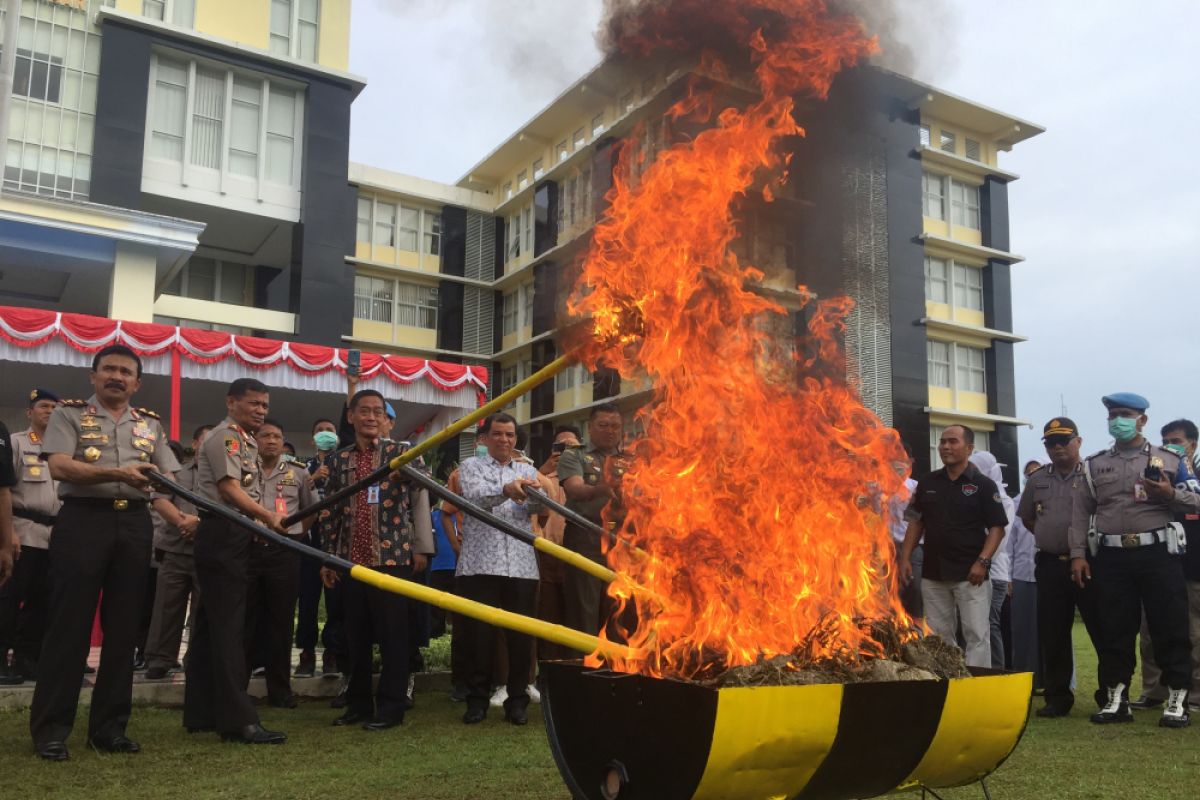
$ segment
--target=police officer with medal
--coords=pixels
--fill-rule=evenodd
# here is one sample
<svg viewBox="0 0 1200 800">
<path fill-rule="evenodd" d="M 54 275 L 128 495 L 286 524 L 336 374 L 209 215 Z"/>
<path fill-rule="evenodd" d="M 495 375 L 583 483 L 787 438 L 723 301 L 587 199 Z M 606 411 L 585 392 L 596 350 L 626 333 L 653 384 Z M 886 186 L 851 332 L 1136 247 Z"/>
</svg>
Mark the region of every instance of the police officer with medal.
<svg viewBox="0 0 1200 800">
<path fill-rule="evenodd" d="M 253 536 L 245 528 L 203 511 L 192 549 L 202 602 L 195 619 L 186 667 L 184 725 L 190 732 L 217 731 L 223 740 L 257 744 L 277 744 L 286 741 L 285 734 L 264 729 L 247 691 L 248 679 L 244 638 L 248 573 Z M 231 384 L 226 397 L 227 417 L 209 433 L 197 453 L 196 490 L 210 501 L 226 505 L 280 533 L 287 533 L 281 522 L 285 515 L 262 505 L 261 463 L 254 433 L 264 421 L 269 407 L 268 387 L 256 380 L 242 377 Z"/>
<path fill-rule="evenodd" d="M 141 359 L 127 347 L 112 344 L 94 355 L 90 379 L 95 393 L 85 401 L 65 400 L 51 414 L 41 445 L 51 476 L 58 481 L 62 506 L 57 515 L 49 548 L 51 583 L 47 631 L 53 632 L 44 638 L 29 723 L 37 755 L 48 760 L 67 760 L 66 740 L 73 728 L 97 602 L 104 622 L 104 639 L 91 705 L 88 740 L 95 749 L 106 752 L 137 753 L 141 747 L 125 735 L 131 711 L 133 661 L 150 558 L 153 527 L 149 509 L 149 471 L 173 474 L 179 467 L 157 415 L 128 405 L 131 397 L 141 386 Z M 155 509 L 170 505 L 165 499 L 154 499 Z"/>
<path fill-rule="evenodd" d="M 621 411 L 615 403 L 605 403 L 592 408 L 587 427 L 590 445 L 586 448 L 568 448 L 559 459 L 557 474 L 567 499 L 568 508 L 611 530 L 619 527 L 625 513 L 620 494 L 621 481 L 632 461 L 632 456 L 622 451 L 623 423 Z M 564 620 L 566 625 L 586 633 L 595 634 L 604 628 L 612 609 L 607 607 L 604 582 L 579 570 L 567 570 L 564 584 Z M 574 525 L 568 521 L 564 530 L 563 545 L 600 563 L 605 563 L 600 537 L 593 532 Z"/>
<path fill-rule="evenodd" d="M 60 400 L 58 396 L 44 389 L 33 389 L 30 394 L 27 413 L 31 428 L 11 435 L 12 463 L 17 481 L 12 488 L 13 525 L 21 555 L 14 566 L 13 579 L 0 589 L 0 685 L 16 685 L 36 678 L 36 666 L 44 633 L 49 587 L 49 563 L 48 550 L 52 524 L 61 504 L 57 495 L 57 486 L 41 456 L 41 444 L 50 416 Z M 11 647 L 14 661 L 10 670 L 6 667 L 6 653 Z"/>
<path fill-rule="evenodd" d="M 1184 544 L 1181 526 L 1175 522 L 1176 515 L 1200 511 L 1200 494 L 1174 486 L 1181 458 L 1173 452 L 1149 443 L 1143 436 L 1149 402 L 1137 393 L 1118 393 L 1101 398 L 1108 411 L 1109 432 L 1116 439 L 1114 446 L 1084 460 L 1084 482 L 1074 497 L 1069 540 L 1073 580 L 1081 587 L 1093 580 L 1101 619 L 1098 676 L 1106 695 L 1106 704 L 1090 720 L 1098 724 L 1132 721 L 1127 692 L 1135 667 L 1135 649 L 1143 608 L 1151 632 L 1155 655 L 1169 694 L 1159 725 L 1178 729 L 1189 724 L 1187 694 L 1191 687 L 1191 674 L 1187 595 L 1181 559 Z"/>
</svg>

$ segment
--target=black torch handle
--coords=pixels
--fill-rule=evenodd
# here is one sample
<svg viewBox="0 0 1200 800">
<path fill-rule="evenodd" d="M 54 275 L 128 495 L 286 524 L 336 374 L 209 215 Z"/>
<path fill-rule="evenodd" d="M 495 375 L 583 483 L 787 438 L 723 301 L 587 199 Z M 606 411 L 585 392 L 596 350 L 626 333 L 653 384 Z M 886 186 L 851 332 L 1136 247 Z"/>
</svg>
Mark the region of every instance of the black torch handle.
<svg viewBox="0 0 1200 800">
<path fill-rule="evenodd" d="M 356 494 L 360 491 L 386 478 L 393 470 L 391 462 L 383 464 L 377 469 L 363 478 L 352 483 L 312 505 L 301 509 L 286 517 L 282 523 L 284 527 L 289 527 L 302 520 L 334 506 L 343 500 Z"/>
<path fill-rule="evenodd" d="M 611 545 L 619 544 L 636 549 L 632 542 L 617 536 L 614 532 L 609 530 L 553 499 L 540 490 L 526 486 L 524 490 L 526 494 L 534 498 L 542 504 L 579 528 L 600 537 L 606 537 Z"/>
</svg>

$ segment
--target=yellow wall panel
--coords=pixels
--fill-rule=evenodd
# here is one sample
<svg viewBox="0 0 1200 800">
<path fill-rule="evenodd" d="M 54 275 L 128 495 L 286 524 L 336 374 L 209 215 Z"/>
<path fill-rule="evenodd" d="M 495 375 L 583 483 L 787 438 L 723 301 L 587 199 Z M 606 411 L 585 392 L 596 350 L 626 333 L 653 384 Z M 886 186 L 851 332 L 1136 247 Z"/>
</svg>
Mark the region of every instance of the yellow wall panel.
<svg viewBox="0 0 1200 800">
<path fill-rule="evenodd" d="M 269 0 L 204 0 L 196 4 L 196 30 L 201 33 L 234 41 L 264 50 L 269 48 Z"/>
<path fill-rule="evenodd" d="M 395 264 L 397 259 L 396 249 L 392 247 L 381 245 L 375 245 L 372 252 L 371 260 L 378 262 L 389 264 Z"/>
<path fill-rule="evenodd" d="M 953 407 L 953 391 L 949 388 L 929 386 L 929 406 L 935 408 L 949 408 Z"/>
<path fill-rule="evenodd" d="M 982 327 L 985 325 L 985 317 L 984 312 L 976 310 L 959 308 L 954 310 L 954 320 L 960 323 Z"/>
<path fill-rule="evenodd" d="M 949 321 L 953 319 L 951 311 L 951 307 L 947 304 L 926 300 L 926 315 L 931 318 Z"/>
<path fill-rule="evenodd" d="M 423 349 L 434 349 L 437 345 L 437 331 L 428 329 L 399 325 L 395 329 L 395 342 L 398 346 Z"/>
<path fill-rule="evenodd" d="M 960 391 L 958 393 L 958 402 L 954 409 L 971 413 L 988 414 L 988 408 L 987 395 L 983 393 Z"/>
<path fill-rule="evenodd" d="M 410 269 L 421 269 L 421 257 L 419 253 L 403 250 L 396 251 L 398 265 Z"/>
<path fill-rule="evenodd" d="M 349 69 L 350 30 L 351 4 L 350 0 L 321 0 L 320 8 L 319 35 L 317 58 L 320 64 L 327 67 L 344 71 Z"/>
<path fill-rule="evenodd" d="M 142 0 L 116 0 L 115 4 L 115 8 L 121 11 L 141 16 L 143 10 L 143 5 Z"/>
<path fill-rule="evenodd" d="M 924 217 L 924 233 L 948 238 L 950 235 L 950 227 L 946 221 L 938 220 L 928 217 Z"/>
<path fill-rule="evenodd" d="M 357 241 L 355 247 L 355 258 L 366 260 L 371 260 L 371 246 L 369 242 Z"/>
<path fill-rule="evenodd" d="M 352 335 L 354 339 L 388 343 L 393 342 L 393 326 L 389 323 L 366 320 L 356 318 L 353 322 Z"/>
</svg>

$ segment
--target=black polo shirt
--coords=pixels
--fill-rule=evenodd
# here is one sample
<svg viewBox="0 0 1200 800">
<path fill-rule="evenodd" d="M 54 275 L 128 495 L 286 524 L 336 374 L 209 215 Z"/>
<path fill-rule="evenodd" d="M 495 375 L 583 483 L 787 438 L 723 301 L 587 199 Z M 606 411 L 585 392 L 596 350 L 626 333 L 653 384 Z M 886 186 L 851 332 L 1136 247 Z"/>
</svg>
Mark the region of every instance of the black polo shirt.
<svg viewBox="0 0 1200 800">
<path fill-rule="evenodd" d="M 959 582 L 966 580 L 971 567 L 980 555 L 990 527 L 1005 528 L 1009 522 L 996 484 L 970 463 L 958 479 L 951 481 L 944 467 L 920 479 L 905 514 L 906 519 L 921 521 L 924 532 L 924 562 L 922 576 L 932 580 Z"/>
<path fill-rule="evenodd" d="M 17 483 L 14 464 L 14 455 L 8 430 L 4 423 L 0 422 L 0 488 L 13 487 Z"/>
</svg>

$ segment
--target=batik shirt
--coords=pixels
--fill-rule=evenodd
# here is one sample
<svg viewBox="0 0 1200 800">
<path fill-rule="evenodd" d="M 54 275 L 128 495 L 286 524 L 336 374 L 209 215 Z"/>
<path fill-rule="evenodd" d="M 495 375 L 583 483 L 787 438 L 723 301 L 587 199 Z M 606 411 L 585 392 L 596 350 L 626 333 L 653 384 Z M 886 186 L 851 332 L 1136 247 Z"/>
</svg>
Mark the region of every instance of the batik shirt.
<svg viewBox="0 0 1200 800">
<path fill-rule="evenodd" d="M 462 545 L 456 572 L 458 576 L 490 575 L 535 580 L 539 577 L 536 555 L 534 548 L 466 514 L 462 530 Z M 503 487 L 517 479 L 537 480 L 537 470 L 533 465 L 512 460 L 502 465 L 489 455 L 468 457 L 459 466 L 461 493 L 464 498 L 519 528 L 532 532 L 530 516 L 541 511 L 532 501 L 520 504 L 503 495 Z"/>
</svg>

